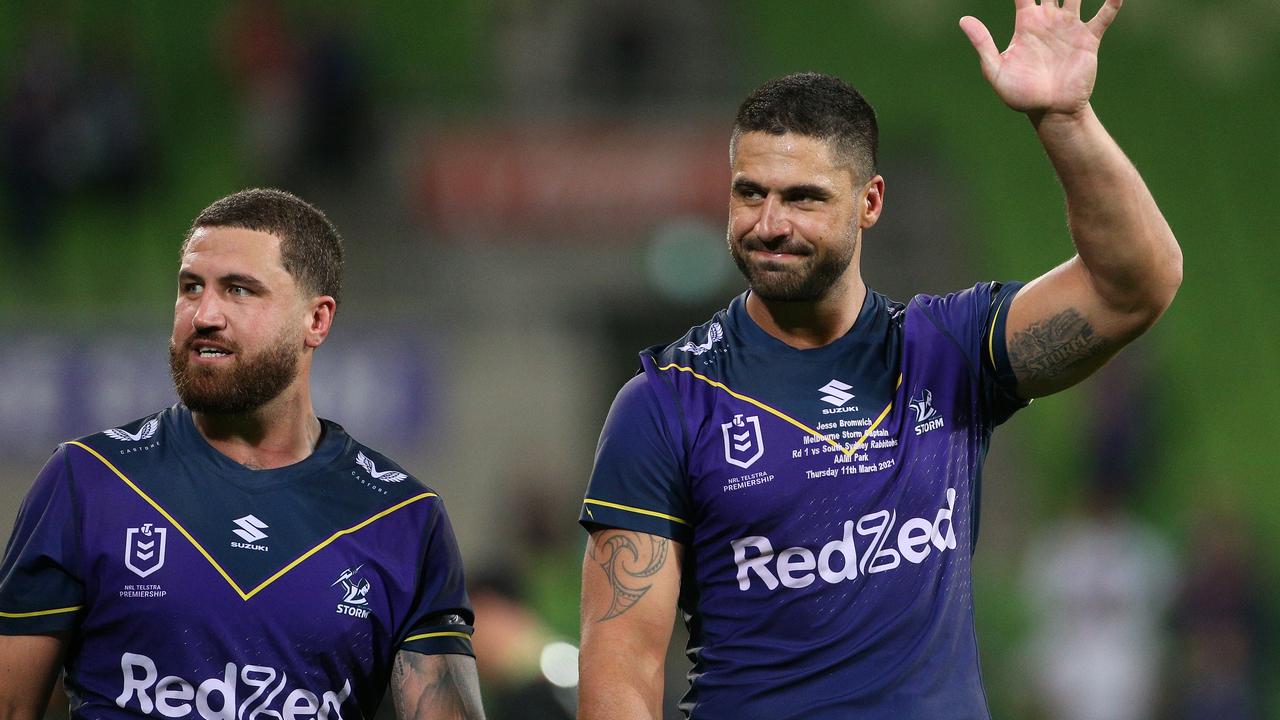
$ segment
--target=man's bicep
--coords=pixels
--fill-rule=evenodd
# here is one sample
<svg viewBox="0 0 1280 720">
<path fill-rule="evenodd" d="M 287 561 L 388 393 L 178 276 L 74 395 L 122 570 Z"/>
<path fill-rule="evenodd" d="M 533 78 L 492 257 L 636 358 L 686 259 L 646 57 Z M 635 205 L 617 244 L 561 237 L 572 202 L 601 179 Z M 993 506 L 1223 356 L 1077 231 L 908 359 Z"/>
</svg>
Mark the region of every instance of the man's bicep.
<svg viewBox="0 0 1280 720">
<path fill-rule="evenodd" d="M 0 717 L 33 720 L 42 717 L 49 702 L 63 654 L 67 643 L 67 633 L 35 635 L 14 635 L 0 636 Z"/>
<path fill-rule="evenodd" d="M 613 528 L 603 528 L 592 531 L 584 559 L 582 620 L 584 627 L 612 621 L 634 611 L 631 621 L 644 624 L 657 622 L 669 634 L 679 593 L 683 548 L 680 544 L 665 537 L 638 531 Z"/>
<path fill-rule="evenodd" d="M 672 631 L 680 589 L 683 545 L 665 537 L 633 530 L 597 527 L 591 534 L 583 562 L 579 717 L 588 720 L 622 718 L 660 718 L 664 684 L 664 662 Z"/>
<path fill-rule="evenodd" d="M 391 680 L 391 691 L 397 716 L 401 720 L 482 720 L 484 716 L 480 696 L 479 684 L 475 658 L 459 654 L 440 654 L 430 655 L 401 649 L 396 655 Z"/>
<path fill-rule="evenodd" d="M 1122 347 L 1148 327 L 1150 323 L 1143 315 L 1108 306 L 1093 288 L 1080 260 L 1077 256 L 1027 284 L 1016 296 L 1011 304 L 1005 329 L 1005 339 L 1009 361 L 1017 380 L 1017 393 L 1024 398 L 1041 397 L 1072 386 L 1092 374 Z"/>
</svg>

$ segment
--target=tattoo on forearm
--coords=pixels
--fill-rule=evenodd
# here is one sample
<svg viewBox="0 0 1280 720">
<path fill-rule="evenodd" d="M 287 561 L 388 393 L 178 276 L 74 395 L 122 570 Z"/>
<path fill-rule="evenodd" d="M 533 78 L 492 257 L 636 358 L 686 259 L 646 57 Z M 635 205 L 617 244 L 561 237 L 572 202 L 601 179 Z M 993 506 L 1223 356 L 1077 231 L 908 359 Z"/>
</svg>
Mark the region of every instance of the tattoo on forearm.
<svg viewBox="0 0 1280 720">
<path fill-rule="evenodd" d="M 420 719 L 424 718 L 458 720 L 483 720 L 483 713 L 474 666 L 469 657 L 458 655 L 426 655 L 402 650 L 396 655 L 392 671 L 393 698 L 400 718 Z"/>
<path fill-rule="evenodd" d="M 670 542 L 665 538 L 636 532 L 620 531 L 607 531 L 594 538 L 591 545 L 590 556 L 605 572 L 613 592 L 609 609 L 597 622 L 603 622 L 623 614 L 637 603 L 652 586 L 652 582 L 645 584 L 644 579 L 652 577 L 665 565 L 668 555 Z"/>
<path fill-rule="evenodd" d="M 1075 308 L 1070 308 L 1051 318 L 1031 325 L 1025 330 L 1015 333 L 1008 344 L 1009 359 L 1017 377 L 1023 380 L 1039 380 L 1053 378 L 1082 361 L 1092 357 L 1107 344 L 1107 340 L 1096 334 L 1091 324 Z"/>
</svg>

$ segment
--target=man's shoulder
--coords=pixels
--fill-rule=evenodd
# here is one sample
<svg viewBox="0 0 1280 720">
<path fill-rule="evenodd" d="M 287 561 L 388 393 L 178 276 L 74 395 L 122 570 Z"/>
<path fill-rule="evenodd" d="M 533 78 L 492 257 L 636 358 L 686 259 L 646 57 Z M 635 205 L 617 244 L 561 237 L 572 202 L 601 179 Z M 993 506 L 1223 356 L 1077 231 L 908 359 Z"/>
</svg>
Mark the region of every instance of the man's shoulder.
<svg viewBox="0 0 1280 720">
<path fill-rule="evenodd" d="M 729 325 L 729 307 L 718 311 L 709 319 L 688 329 L 679 339 L 664 345 L 656 345 L 645 349 L 641 354 L 651 358 L 660 365 L 672 363 L 686 365 L 697 359 L 708 359 L 726 350 L 730 341 L 726 329 Z"/>
<path fill-rule="evenodd" d="M 346 435 L 347 441 L 344 449 L 332 464 L 340 473 L 352 476 L 360 485 L 377 490 L 381 495 L 405 499 L 425 493 L 438 496 L 437 492 L 390 457 Z M 336 429 L 345 433 L 335 424 Z"/>
<path fill-rule="evenodd" d="M 175 405 L 100 431 L 66 441 L 63 446 L 74 445 L 99 453 L 120 454 L 116 451 L 137 451 L 141 448 L 155 447 L 173 433 L 178 407 Z"/>
</svg>

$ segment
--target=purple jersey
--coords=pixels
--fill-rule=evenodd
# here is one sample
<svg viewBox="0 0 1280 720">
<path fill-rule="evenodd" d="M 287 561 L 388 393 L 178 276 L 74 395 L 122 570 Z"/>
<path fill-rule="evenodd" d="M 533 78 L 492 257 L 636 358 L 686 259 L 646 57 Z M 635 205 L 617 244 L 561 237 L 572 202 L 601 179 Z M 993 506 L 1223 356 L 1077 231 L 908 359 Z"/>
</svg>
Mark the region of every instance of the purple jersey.
<svg viewBox="0 0 1280 720">
<path fill-rule="evenodd" d="M 323 420 L 323 435 L 311 457 L 285 468 L 257 471 L 247 469 L 214 450 L 195 429 L 189 411 L 179 405 L 146 419 L 60 446 L 35 482 L 20 511 L 0 571 L 0 634 L 71 633 L 65 680 L 74 718 L 193 717 L 233 720 L 372 717 L 382 697 L 396 651 L 470 654 L 471 612 L 465 592 L 460 558 L 441 499 L 388 459 L 351 439 L 339 425 Z"/>
<path fill-rule="evenodd" d="M 686 546 L 680 604 L 690 631 L 691 686 L 681 706 L 691 718 L 894 718 L 988 718 L 974 633 L 970 562 L 976 536 L 980 471 L 992 429 L 1025 403 L 1017 399 L 1003 341 L 1006 310 L 1020 284 L 983 284 L 945 297 L 917 296 L 905 307 L 870 291 L 855 324 L 845 336 L 820 349 L 796 350 L 763 332 L 745 312 L 745 295 L 673 344 L 641 353 L 643 372 L 621 389 L 605 425 L 580 520 L 587 527 L 617 527 L 665 536 Z"/>
</svg>

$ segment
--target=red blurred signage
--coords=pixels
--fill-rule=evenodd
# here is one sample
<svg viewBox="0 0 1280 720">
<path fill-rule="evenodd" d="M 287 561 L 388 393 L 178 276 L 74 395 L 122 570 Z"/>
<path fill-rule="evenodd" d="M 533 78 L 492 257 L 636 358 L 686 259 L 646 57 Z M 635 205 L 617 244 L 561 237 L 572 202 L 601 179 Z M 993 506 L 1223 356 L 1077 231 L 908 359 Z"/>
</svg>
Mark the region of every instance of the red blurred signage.
<svg viewBox="0 0 1280 720">
<path fill-rule="evenodd" d="M 551 239 L 602 242 L 635 240 L 656 224 L 678 216 L 699 216 L 718 222 L 724 221 L 729 192 L 728 127 L 701 125 L 623 124 L 603 125 L 535 124 L 436 128 L 427 139 L 416 183 L 417 203 L 429 228 L 447 234 L 499 240 Z"/>
</svg>

